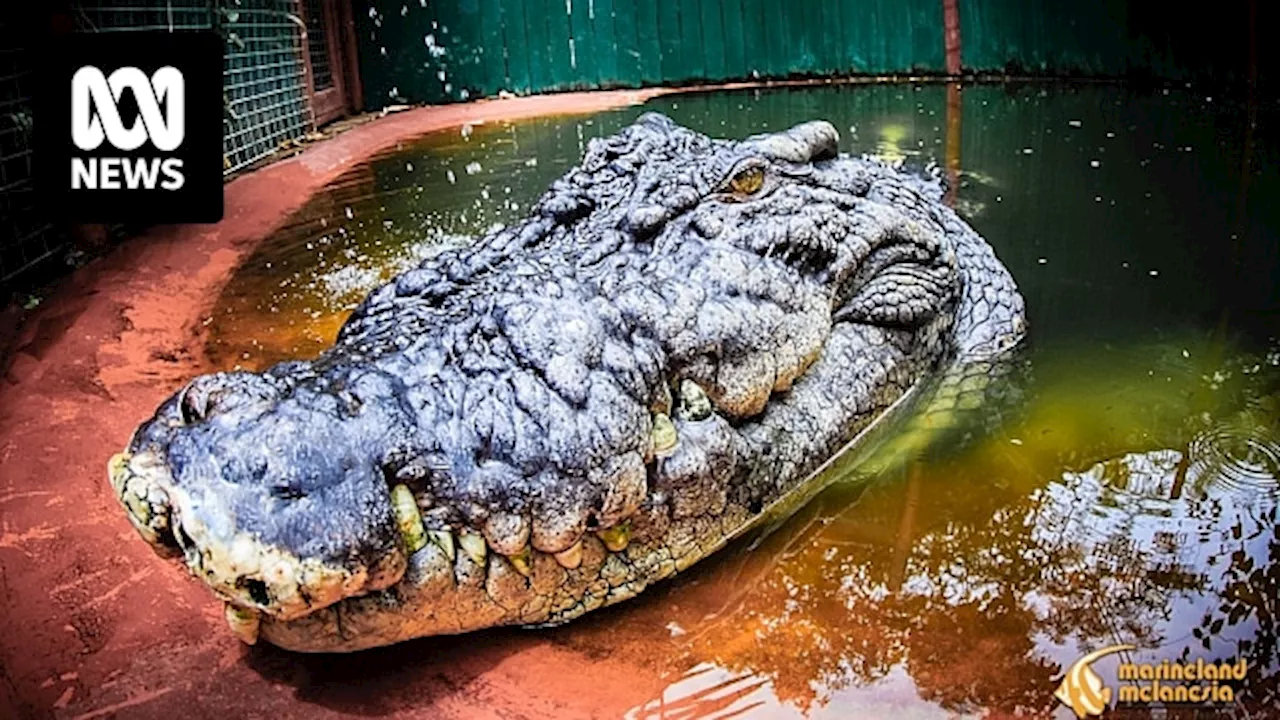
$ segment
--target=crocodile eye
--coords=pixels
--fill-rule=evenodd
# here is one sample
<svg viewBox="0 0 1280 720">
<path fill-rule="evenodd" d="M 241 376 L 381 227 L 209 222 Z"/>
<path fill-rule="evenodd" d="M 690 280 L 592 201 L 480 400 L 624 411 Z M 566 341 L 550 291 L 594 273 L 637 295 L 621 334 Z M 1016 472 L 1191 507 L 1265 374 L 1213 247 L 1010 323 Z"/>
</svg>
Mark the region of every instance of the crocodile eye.
<svg viewBox="0 0 1280 720">
<path fill-rule="evenodd" d="M 744 195 L 756 194 L 764 185 L 764 169 L 758 166 L 752 166 L 739 171 L 733 175 L 729 183 L 731 189 L 735 192 Z"/>
</svg>

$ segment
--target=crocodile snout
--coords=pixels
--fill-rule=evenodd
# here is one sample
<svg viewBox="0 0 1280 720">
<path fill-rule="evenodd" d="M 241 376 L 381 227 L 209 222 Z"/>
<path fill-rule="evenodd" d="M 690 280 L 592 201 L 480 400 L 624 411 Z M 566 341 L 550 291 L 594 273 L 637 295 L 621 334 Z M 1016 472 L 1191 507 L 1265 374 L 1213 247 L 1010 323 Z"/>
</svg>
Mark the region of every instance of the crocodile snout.
<svg viewBox="0 0 1280 720">
<path fill-rule="evenodd" d="M 162 474 L 166 473 L 163 464 L 151 453 L 140 453 L 135 456 L 127 451 L 113 455 L 108 464 L 108 473 L 111 485 L 123 507 L 130 522 L 137 531 L 157 553 L 165 557 L 172 557 L 180 554 L 180 547 L 173 533 L 171 503 L 166 483 L 161 482 Z"/>
<path fill-rule="evenodd" d="M 205 493 L 187 491 L 176 482 L 168 463 L 155 449 L 118 453 L 108 461 L 109 482 L 135 530 L 163 558 L 179 558 L 192 574 L 202 580 L 227 604 L 226 617 L 234 633 L 247 643 L 255 643 L 261 616 L 287 620 L 297 618 L 347 598 L 390 587 L 400 580 L 408 566 L 403 547 L 391 547 L 368 563 L 300 556 L 289 548 L 267 543 L 235 526 L 235 512 Z"/>
</svg>

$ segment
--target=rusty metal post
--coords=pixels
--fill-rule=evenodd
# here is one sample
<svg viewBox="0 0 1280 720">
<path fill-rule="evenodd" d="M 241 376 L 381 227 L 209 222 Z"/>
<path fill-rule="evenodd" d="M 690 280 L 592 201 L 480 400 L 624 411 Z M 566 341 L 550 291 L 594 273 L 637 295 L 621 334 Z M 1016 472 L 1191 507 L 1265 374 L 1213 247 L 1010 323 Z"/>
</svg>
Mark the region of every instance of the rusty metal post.
<svg viewBox="0 0 1280 720">
<path fill-rule="evenodd" d="M 893 560 L 888 581 L 888 588 L 895 593 L 900 591 L 906 578 L 910 556 L 913 552 L 916 529 L 916 520 L 920 503 L 921 489 L 923 482 L 921 465 L 920 461 L 912 461 L 906 469 L 906 484 L 904 502 L 893 550 Z"/>
<path fill-rule="evenodd" d="M 944 26 L 944 40 L 946 72 L 950 77 L 957 77 L 962 73 L 961 50 L 960 19 L 958 5 L 959 0 L 943 0 Z"/>
<path fill-rule="evenodd" d="M 945 168 L 948 186 L 944 201 L 950 207 L 954 208 L 956 204 L 961 168 L 961 146 L 962 102 L 961 84 L 957 82 L 949 82 L 946 87 L 946 127 L 945 150 Z"/>
</svg>

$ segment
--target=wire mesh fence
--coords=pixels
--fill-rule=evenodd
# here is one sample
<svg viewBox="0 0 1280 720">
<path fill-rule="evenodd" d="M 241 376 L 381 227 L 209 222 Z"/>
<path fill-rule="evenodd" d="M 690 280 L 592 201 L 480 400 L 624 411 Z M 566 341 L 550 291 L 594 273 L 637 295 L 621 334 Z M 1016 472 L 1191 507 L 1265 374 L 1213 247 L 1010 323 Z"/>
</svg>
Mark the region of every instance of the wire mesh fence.
<svg viewBox="0 0 1280 720">
<path fill-rule="evenodd" d="M 334 86 L 333 73 L 329 63 L 327 47 L 328 38 L 323 17 L 323 10 L 320 0 L 305 0 L 308 47 L 311 60 L 314 90 L 321 91 Z"/>
<path fill-rule="evenodd" d="M 224 38 L 224 170 L 229 174 L 273 153 L 280 145 L 304 135 L 313 124 L 308 99 L 304 53 L 304 24 L 299 13 L 298 0 L 134 0 L 129 4 L 114 4 L 107 2 L 85 2 L 77 6 L 77 24 L 81 30 L 93 32 L 121 32 L 151 30 L 218 30 Z"/>
<path fill-rule="evenodd" d="M 65 246 L 65 238 L 37 209 L 34 196 L 32 162 L 31 71 L 25 33 L 17 26 L 0 17 L 0 286 L 21 273 L 55 256 Z"/>
<path fill-rule="evenodd" d="M 212 4 L 206 0 L 195 0 L 159 2 L 152 0 L 135 0 L 133 4 L 126 3 L 115 5 L 106 3 L 84 2 L 73 5 L 74 18 L 78 30 L 88 32 L 115 32 L 161 30 L 173 31 L 192 30 L 206 30 L 212 27 Z"/>
<path fill-rule="evenodd" d="M 76 32 L 118 32 L 217 30 L 224 38 L 223 99 L 223 128 L 224 172 L 230 174 L 267 157 L 308 132 L 314 125 L 306 74 L 307 35 L 298 0 L 82 0 L 71 4 L 71 19 Z M 32 176 L 31 54 L 27 41 L 38 34 L 0 17 L 0 291 L 20 277 L 65 255 L 70 248 L 68 228 L 51 220 L 35 203 Z M 116 236 L 123 230 L 119 225 L 107 229 Z"/>
<path fill-rule="evenodd" d="M 237 3 L 227 3 L 218 8 L 216 19 L 226 41 L 224 58 L 224 166 L 227 172 L 235 171 L 273 153 L 284 143 L 304 135 L 313 125 L 306 82 L 306 66 L 304 56 L 304 26 L 293 0 L 247 0 Z"/>
</svg>

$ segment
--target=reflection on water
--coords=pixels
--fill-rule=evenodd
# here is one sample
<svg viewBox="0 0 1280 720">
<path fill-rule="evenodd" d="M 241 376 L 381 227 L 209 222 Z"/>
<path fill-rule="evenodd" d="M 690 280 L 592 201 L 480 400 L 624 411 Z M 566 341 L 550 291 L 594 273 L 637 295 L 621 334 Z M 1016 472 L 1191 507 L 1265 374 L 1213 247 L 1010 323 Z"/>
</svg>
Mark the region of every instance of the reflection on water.
<svg viewBox="0 0 1280 720">
<path fill-rule="evenodd" d="M 663 695 L 636 706 L 632 717 L 723 716 L 753 706 L 816 716 L 839 716 L 855 708 L 871 716 L 979 714 L 984 710 L 1045 716 L 1056 709 L 1051 692 L 1065 667 L 1086 651 L 1124 641 L 1140 647 L 1125 662 L 1246 657 L 1251 661 L 1250 706 L 1274 707 L 1280 540 L 1276 519 L 1274 455 L 1280 439 L 1274 419 L 1260 423 L 1251 406 L 1280 398 L 1276 362 L 1202 397 L 1184 391 L 1212 382 L 1191 358 L 1161 358 L 1161 347 L 1139 347 L 1059 358 L 1034 355 L 1026 403 L 974 443 L 908 455 L 888 446 L 898 462 L 869 479 L 834 486 L 753 550 L 743 546 L 649 604 L 618 615 L 622 623 L 593 625 L 588 643 L 659 656 L 672 681 Z M 1251 444 L 1215 442 L 1229 427 L 1252 426 Z M 646 649 L 666 624 L 661 651 Z M 1193 359 L 1211 348 L 1188 346 Z M 1098 664 L 1112 679 L 1115 664 Z"/>
<path fill-rule="evenodd" d="M 211 321 L 210 352 L 221 366 L 260 367 L 282 358 L 313 355 L 330 342 L 345 315 L 370 287 L 438 248 L 517 217 L 578 156 L 589 137 L 612 133 L 649 107 L 710 134 L 741 136 L 823 116 L 841 128 L 844 148 L 915 166 L 937 163 L 956 184 L 950 200 L 995 246 L 1025 290 L 1033 337 L 1014 383 L 1016 402 L 990 407 L 942 435 L 908 425 L 872 458 L 835 464 L 837 482 L 775 531 L 748 539 L 638 599 L 548 634 L 552 641 L 619 658 L 666 680 L 664 693 L 635 701 L 630 717 L 839 716 L 1072 715 L 1051 696 L 1065 668 L 1087 651 L 1123 642 L 1140 649 L 1097 662 L 1097 672 L 1110 681 L 1119 662 L 1246 657 L 1251 671 L 1234 710 L 1269 713 L 1280 700 L 1276 635 L 1280 600 L 1280 526 L 1276 522 L 1280 459 L 1280 347 L 1275 340 L 1278 210 L 1256 199 L 1275 196 L 1274 147 L 1245 131 L 1243 111 L 1220 98 L 1135 94 L 1116 88 L 878 87 L 672 95 L 623 111 L 436 133 L 361 165 L 314 199 L 237 271 Z"/>
</svg>

